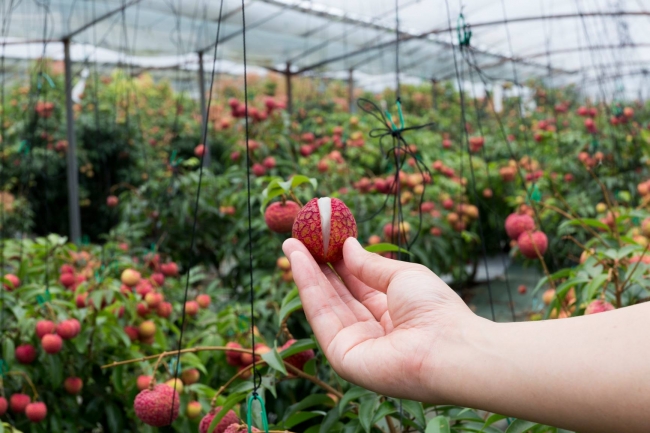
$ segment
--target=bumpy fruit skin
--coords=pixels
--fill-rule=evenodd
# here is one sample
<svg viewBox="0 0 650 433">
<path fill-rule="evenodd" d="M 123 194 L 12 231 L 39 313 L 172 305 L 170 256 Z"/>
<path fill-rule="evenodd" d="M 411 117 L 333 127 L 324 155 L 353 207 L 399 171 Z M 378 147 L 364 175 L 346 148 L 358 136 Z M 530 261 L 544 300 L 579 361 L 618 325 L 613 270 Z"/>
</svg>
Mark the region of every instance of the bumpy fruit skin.
<svg viewBox="0 0 650 433">
<path fill-rule="evenodd" d="M 146 424 L 156 427 L 160 427 L 168 425 L 177 418 L 179 413 L 180 401 L 178 393 L 172 388 L 164 384 L 158 384 L 152 390 L 146 389 L 140 392 L 136 397 L 134 403 L 134 409 L 137 417 Z"/>
<path fill-rule="evenodd" d="M 508 235 L 511 239 L 518 239 L 521 234 L 525 232 L 534 230 L 535 224 L 533 218 L 528 215 L 521 215 L 513 213 L 506 218 L 505 223 L 505 228 Z"/>
<path fill-rule="evenodd" d="M 31 422 L 36 423 L 40 422 L 46 418 L 47 414 L 47 409 L 46 405 L 42 402 L 35 402 L 30 404 L 25 408 L 25 413 L 27 417 Z"/>
<path fill-rule="evenodd" d="M 584 315 L 587 315 L 600 313 L 614 310 L 616 308 L 608 302 L 600 300 L 594 300 L 586 307 Z"/>
<path fill-rule="evenodd" d="M 224 433 L 227 427 L 233 424 L 238 424 L 239 420 L 236 414 L 233 410 L 229 410 L 213 430 L 209 432 L 208 430 L 213 419 L 220 411 L 222 407 L 217 407 L 205 416 L 201 421 L 199 425 L 199 433 Z"/>
<path fill-rule="evenodd" d="M 331 226 L 329 244 L 327 255 L 324 254 L 323 235 L 320 212 L 318 205 L 318 199 L 314 198 L 307 203 L 301 210 L 296 217 L 293 227 L 292 236 L 303 243 L 318 263 L 339 262 L 343 257 L 343 245 L 346 239 L 350 237 L 357 238 L 357 227 L 356 222 L 349 208 L 340 200 L 336 198 L 331 198 Z"/>
<path fill-rule="evenodd" d="M 49 354 L 56 354 L 61 350 L 63 345 L 63 341 L 59 335 L 55 334 L 47 334 L 41 339 L 42 346 L 45 352 Z"/>
<path fill-rule="evenodd" d="M 277 233 L 287 233 L 291 232 L 296 217 L 300 211 L 300 207 L 295 201 L 287 201 L 283 204 L 282 202 L 275 202 L 268 206 L 265 211 L 265 221 L 269 229 Z"/>
<path fill-rule="evenodd" d="M 37 353 L 34 347 L 30 344 L 27 344 L 19 346 L 15 349 L 15 357 L 19 363 L 24 364 L 30 364 L 37 358 Z"/>
<path fill-rule="evenodd" d="M 224 431 L 224 433 L 244 433 L 248 431 L 248 426 L 244 424 L 231 424 L 231 425 L 227 427 Z M 251 429 L 252 432 L 260 432 L 260 430 L 253 426 Z"/>
<path fill-rule="evenodd" d="M 7 412 L 8 408 L 8 402 L 5 397 L 0 397 L 0 416 L 2 416 Z"/>
<path fill-rule="evenodd" d="M 547 250 L 548 244 L 547 236 L 542 231 L 536 231 L 534 232 L 525 232 L 520 235 L 517 242 L 520 250 L 523 256 L 530 259 L 534 259 L 538 258 L 537 251 L 543 256 Z"/>
<path fill-rule="evenodd" d="M 285 361 L 291 365 L 301 370 L 303 370 L 304 365 L 311 359 L 315 357 L 315 352 L 311 349 L 292 355 L 286 358 Z M 282 352 L 287 349 L 293 345 L 297 340 L 293 339 L 286 342 L 281 348 Z"/>
<path fill-rule="evenodd" d="M 31 400 L 29 396 L 25 394 L 13 394 L 10 398 L 9 404 L 12 412 L 17 413 L 24 413 L 25 409 L 30 403 Z"/>
</svg>

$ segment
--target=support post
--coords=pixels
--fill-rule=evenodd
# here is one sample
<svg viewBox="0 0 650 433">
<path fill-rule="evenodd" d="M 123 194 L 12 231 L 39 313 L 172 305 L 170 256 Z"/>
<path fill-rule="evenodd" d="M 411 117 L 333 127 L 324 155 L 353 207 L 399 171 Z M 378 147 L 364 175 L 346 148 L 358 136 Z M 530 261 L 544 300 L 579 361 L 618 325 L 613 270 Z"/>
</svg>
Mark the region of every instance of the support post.
<svg viewBox="0 0 650 433">
<path fill-rule="evenodd" d="M 435 79 L 431 79 L 432 91 L 431 89 L 432 101 L 432 105 L 434 110 L 438 110 L 437 90 L 437 80 Z"/>
<path fill-rule="evenodd" d="M 356 107 L 354 103 L 354 83 L 353 68 L 349 69 L 348 82 L 348 93 L 349 111 L 350 113 L 354 113 L 356 111 Z"/>
<path fill-rule="evenodd" d="M 289 114 L 292 114 L 293 110 L 292 92 L 291 71 L 291 64 L 287 63 L 285 72 L 286 88 L 287 103 L 286 107 Z"/>
<path fill-rule="evenodd" d="M 70 39 L 63 40 L 64 48 L 65 82 L 66 108 L 66 120 L 68 145 L 67 154 L 67 176 L 69 219 L 69 233 L 70 239 L 74 244 L 79 244 L 81 239 L 81 227 L 79 197 L 78 166 L 76 151 L 76 146 L 72 94 L 72 68 L 70 54 Z"/>
<path fill-rule="evenodd" d="M 201 135 L 203 138 L 203 132 L 207 131 L 206 127 L 208 123 L 208 115 L 206 105 L 206 97 L 205 80 L 203 56 L 203 52 L 199 51 L 198 53 L 199 77 L 198 75 L 200 98 L 200 106 L 202 118 L 202 124 Z M 206 134 L 204 145 L 203 167 L 209 167 L 211 162 L 211 157 L 209 145 L 208 134 Z"/>
</svg>

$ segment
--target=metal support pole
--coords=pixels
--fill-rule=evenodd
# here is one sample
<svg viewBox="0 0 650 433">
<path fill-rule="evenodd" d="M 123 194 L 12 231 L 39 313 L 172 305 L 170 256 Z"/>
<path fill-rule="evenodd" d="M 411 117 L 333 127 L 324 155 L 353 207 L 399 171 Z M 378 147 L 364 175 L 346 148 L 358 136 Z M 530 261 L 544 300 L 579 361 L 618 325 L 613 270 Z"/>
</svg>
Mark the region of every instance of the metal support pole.
<svg viewBox="0 0 650 433">
<path fill-rule="evenodd" d="M 205 130 L 208 123 L 208 115 L 206 105 L 206 99 L 205 78 L 204 71 L 203 52 L 198 52 L 199 76 L 198 75 L 200 98 L 200 106 L 202 117 L 202 123 L 201 136 Z M 210 167 L 211 160 L 210 149 L 208 143 L 209 142 L 207 134 L 206 134 L 204 146 L 203 167 Z"/>
<path fill-rule="evenodd" d="M 286 86 L 287 106 L 286 104 L 287 111 L 290 115 L 293 111 L 292 90 L 291 73 L 291 69 L 290 71 L 291 64 L 287 62 L 285 73 Z"/>
<path fill-rule="evenodd" d="M 79 200 L 78 166 L 77 162 L 72 93 L 72 70 L 70 54 L 70 39 L 63 40 L 64 48 L 65 82 L 66 106 L 66 120 L 68 145 L 67 154 L 67 178 L 68 196 L 70 239 L 74 243 L 79 244 L 81 239 L 81 224 Z"/>
<path fill-rule="evenodd" d="M 354 103 L 354 83 L 353 68 L 349 69 L 348 82 L 348 93 L 349 111 L 350 113 L 354 113 L 356 111 L 356 107 Z"/>
<path fill-rule="evenodd" d="M 438 110 L 437 91 L 437 80 L 435 79 L 431 79 L 432 89 L 432 105 L 434 110 Z"/>
</svg>

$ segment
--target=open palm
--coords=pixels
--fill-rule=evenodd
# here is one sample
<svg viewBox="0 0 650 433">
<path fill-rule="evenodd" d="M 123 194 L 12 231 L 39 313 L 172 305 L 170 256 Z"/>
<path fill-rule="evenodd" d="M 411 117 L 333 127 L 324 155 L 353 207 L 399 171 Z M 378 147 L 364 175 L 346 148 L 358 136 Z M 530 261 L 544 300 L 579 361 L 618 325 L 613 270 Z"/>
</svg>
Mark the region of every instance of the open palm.
<svg viewBox="0 0 650 433">
<path fill-rule="evenodd" d="M 318 265 L 302 243 L 294 239 L 286 240 L 282 248 L 289 259 L 307 318 L 327 358 L 337 373 L 347 380 L 385 395 L 427 401 L 443 402 L 445 393 L 438 385 L 437 375 L 439 363 L 445 358 L 444 350 L 454 350 L 446 342 L 459 332 L 464 318 L 474 316 L 457 294 L 433 273 L 423 266 L 388 259 L 364 250 L 356 239 L 349 238 L 344 245 L 344 259 L 333 265 L 334 270 L 326 265 Z"/>
</svg>

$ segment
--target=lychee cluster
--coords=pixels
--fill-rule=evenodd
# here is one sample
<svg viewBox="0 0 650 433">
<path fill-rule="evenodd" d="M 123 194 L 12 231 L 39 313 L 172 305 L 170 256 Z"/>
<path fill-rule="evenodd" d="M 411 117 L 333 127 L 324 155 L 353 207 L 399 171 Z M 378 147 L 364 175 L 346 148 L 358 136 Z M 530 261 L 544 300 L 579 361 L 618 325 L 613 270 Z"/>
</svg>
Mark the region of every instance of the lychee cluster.
<svg viewBox="0 0 650 433">
<path fill-rule="evenodd" d="M 511 239 L 515 240 L 522 255 L 527 258 L 531 259 L 535 259 L 544 255 L 548 247 L 548 241 L 547 237 L 543 232 L 535 230 L 535 223 L 533 219 L 530 215 L 513 213 L 506 218 L 505 223 L 506 232 Z"/>
</svg>

